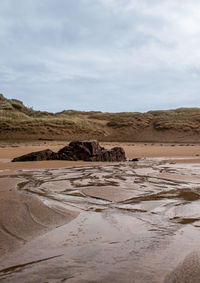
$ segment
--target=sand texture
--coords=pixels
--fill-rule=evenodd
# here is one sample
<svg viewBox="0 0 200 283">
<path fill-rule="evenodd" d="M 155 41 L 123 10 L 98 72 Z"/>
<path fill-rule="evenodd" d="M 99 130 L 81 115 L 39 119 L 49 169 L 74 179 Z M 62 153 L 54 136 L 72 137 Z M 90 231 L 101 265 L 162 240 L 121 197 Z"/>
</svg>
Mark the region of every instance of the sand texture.
<svg viewBox="0 0 200 283">
<path fill-rule="evenodd" d="M 172 283 L 199 282 L 200 266 L 200 242 L 199 238 L 200 220 L 200 170 L 199 145 L 157 144 L 123 144 L 128 158 L 140 157 L 139 162 L 103 163 L 75 162 L 55 161 L 10 163 L 10 159 L 24 153 L 48 147 L 54 150 L 62 147 L 61 142 L 42 142 L 38 144 L 33 142 L 28 144 L 23 143 L 1 144 L 0 155 L 0 281 L 12 283 L 58 282 L 83 283 L 89 282 L 162 283 Z M 106 143 L 106 147 L 113 147 L 120 143 Z"/>
<path fill-rule="evenodd" d="M 46 206 L 41 200 L 36 197 L 28 195 L 23 193 L 19 193 L 16 189 L 16 185 L 22 181 L 15 177 L 11 178 L 5 177 L 1 177 L 0 180 L 0 259 L 10 252 L 36 237 L 37 236 L 72 220 L 77 214 L 74 212 L 69 211 L 65 209 L 60 209 Z"/>
<path fill-rule="evenodd" d="M 85 195 L 99 199 L 106 200 L 113 202 L 119 202 L 124 201 L 130 199 L 134 197 L 134 195 L 133 191 L 126 190 L 118 188 L 111 187 L 105 186 L 107 187 L 91 187 L 82 189 L 82 191 Z"/>
</svg>

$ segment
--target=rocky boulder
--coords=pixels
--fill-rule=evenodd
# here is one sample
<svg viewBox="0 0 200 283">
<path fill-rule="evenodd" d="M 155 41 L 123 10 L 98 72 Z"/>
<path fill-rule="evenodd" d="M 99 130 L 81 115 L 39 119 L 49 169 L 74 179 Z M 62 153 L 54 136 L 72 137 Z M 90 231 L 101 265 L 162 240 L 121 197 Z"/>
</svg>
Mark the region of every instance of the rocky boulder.
<svg viewBox="0 0 200 283">
<path fill-rule="evenodd" d="M 39 152 L 34 152 L 24 155 L 21 156 L 13 159 L 12 162 L 25 161 L 37 161 L 48 160 L 52 160 L 57 159 L 57 154 L 50 150 L 51 149 L 45 149 L 47 150 L 37 151 Z"/>
<path fill-rule="evenodd" d="M 68 160 L 75 161 L 79 160 L 88 161 L 103 161 L 107 162 L 107 161 L 111 162 L 118 161 L 126 161 L 125 152 L 122 147 L 115 147 L 109 150 L 106 149 L 100 146 L 98 141 L 94 140 L 86 140 L 84 141 L 73 141 L 67 146 L 61 149 L 56 153 L 48 149 L 42 151 L 30 153 L 13 159 L 12 162 L 21 161 L 30 161 L 53 160 Z"/>
<path fill-rule="evenodd" d="M 95 155 L 90 158 L 91 161 L 106 161 L 110 162 L 121 161 L 125 161 L 126 159 L 125 152 L 123 148 L 119 147 L 115 147 L 109 150 L 105 149 L 104 149 L 99 152 L 99 153 Z"/>
<path fill-rule="evenodd" d="M 74 141 L 69 144 L 69 146 L 67 146 L 58 151 L 59 159 L 64 160 L 79 160 L 90 161 L 92 157 L 101 152 L 103 148 L 100 147 L 99 143 L 95 140 L 91 140 L 87 141 Z"/>
</svg>

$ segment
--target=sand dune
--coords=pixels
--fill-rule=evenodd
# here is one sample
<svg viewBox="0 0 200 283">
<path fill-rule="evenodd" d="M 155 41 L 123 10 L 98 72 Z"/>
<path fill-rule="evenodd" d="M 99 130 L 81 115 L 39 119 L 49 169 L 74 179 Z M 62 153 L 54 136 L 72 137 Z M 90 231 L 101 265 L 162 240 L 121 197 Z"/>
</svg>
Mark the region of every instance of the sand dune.
<svg viewBox="0 0 200 283">
<path fill-rule="evenodd" d="M 105 113 L 93 111 L 88 112 L 71 110 L 67 110 L 57 113 L 51 113 L 39 111 L 35 111 L 31 108 L 26 107 L 21 101 L 14 99 L 7 99 L 0 93 L 0 139 L 24 139 L 28 140 L 32 139 L 39 140 L 44 139 L 59 140 L 68 139 L 72 140 L 76 139 L 97 139 L 103 141 L 147 141 L 160 142 L 199 142 L 199 126 L 200 108 L 181 108 L 173 110 L 167 110 L 151 111 L 144 113 L 134 112 L 112 113 Z"/>
</svg>

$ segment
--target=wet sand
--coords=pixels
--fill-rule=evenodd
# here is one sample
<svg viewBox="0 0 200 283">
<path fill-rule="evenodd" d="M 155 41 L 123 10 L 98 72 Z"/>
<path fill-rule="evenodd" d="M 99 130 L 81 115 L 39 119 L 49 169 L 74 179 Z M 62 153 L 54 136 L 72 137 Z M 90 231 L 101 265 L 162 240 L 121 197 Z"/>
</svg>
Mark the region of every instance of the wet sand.
<svg viewBox="0 0 200 283">
<path fill-rule="evenodd" d="M 18 174 L 13 176 L 7 177 L 2 176 L 0 179 L 0 260 L 18 248 L 34 238 L 55 228 L 67 223 L 77 216 L 79 214 L 63 208 L 46 206 L 39 198 L 20 192 L 16 189 L 17 185 L 23 182 L 23 177 L 18 177 Z"/>
<path fill-rule="evenodd" d="M 200 241 L 199 237 L 200 227 L 200 179 L 199 175 L 200 165 L 200 160 L 198 156 L 199 146 L 182 146 L 157 145 L 165 149 L 163 155 L 157 156 L 158 152 L 150 149 L 156 145 L 144 145 L 140 144 L 136 152 L 135 146 L 126 145 L 128 158 L 141 157 L 145 150 L 149 149 L 149 157 L 136 162 L 129 162 L 114 164 L 97 164 L 73 162 L 60 163 L 40 162 L 37 166 L 31 163 L 24 162 L 20 163 L 20 167 L 8 167 L 9 159 L 18 155 L 25 148 L 8 146 L 0 150 L 1 165 L 0 188 L 0 249 L 1 253 L 0 270 L 0 282 L 7 282 L 142 282 L 169 282 L 199 282 L 200 270 Z M 36 145 L 28 145 L 27 152 L 38 150 Z M 178 147 L 177 156 L 174 152 L 175 147 Z"/>
</svg>

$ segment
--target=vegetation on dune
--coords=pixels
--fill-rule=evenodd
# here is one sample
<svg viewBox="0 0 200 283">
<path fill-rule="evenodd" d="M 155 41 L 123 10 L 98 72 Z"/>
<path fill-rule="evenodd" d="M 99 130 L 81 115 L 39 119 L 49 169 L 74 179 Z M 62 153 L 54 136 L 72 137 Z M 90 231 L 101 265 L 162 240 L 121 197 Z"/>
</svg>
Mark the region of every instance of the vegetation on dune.
<svg viewBox="0 0 200 283">
<path fill-rule="evenodd" d="M 26 107 L 21 101 L 14 99 L 7 99 L 0 93 L 0 138 L 35 139 L 41 138 L 64 139 L 70 140 L 80 138 L 96 138 L 100 140 L 115 140 L 128 141 L 132 140 L 139 141 L 139 140 L 152 141 L 166 140 L 167 141 L 190 140 L 194 139 L 195 141 L 199 140 L 200 132 L 200 108 L 182 108 L 171 110 L 150 111 L 146 113 L 133 112 L 111 113 L 104 113 L 97 111 L 83 112 L 85 111 L 66 110 L 56 113 L 51 113 L 44 111 L 36 111 L 31 108 Z"/>
<path fill-rule="evenodd" d="M 151 111 L 147 113 L 151 113 L 154 116 L 153 123 L 154 128 L 158 130 L 169 130 L 169 129 L 173 130 L 182 131 L 186 131 L 195 130 L 196 133 L 200 132 L 200 109 L 198 108 L 180 108 L 175 110 L 157 111 Z"/>
</svg>

